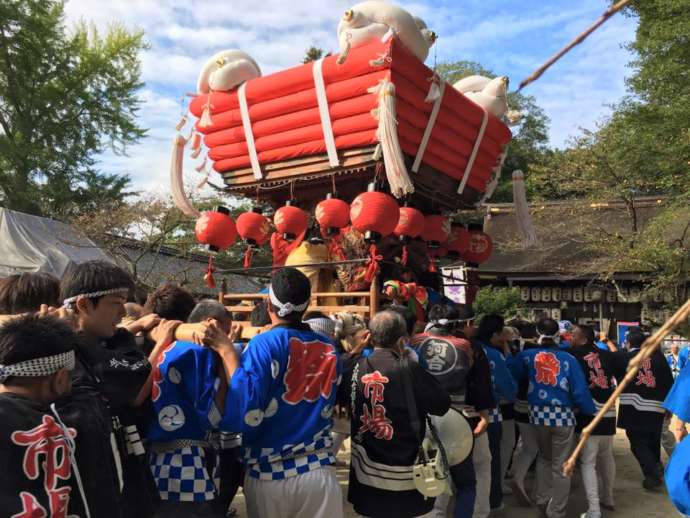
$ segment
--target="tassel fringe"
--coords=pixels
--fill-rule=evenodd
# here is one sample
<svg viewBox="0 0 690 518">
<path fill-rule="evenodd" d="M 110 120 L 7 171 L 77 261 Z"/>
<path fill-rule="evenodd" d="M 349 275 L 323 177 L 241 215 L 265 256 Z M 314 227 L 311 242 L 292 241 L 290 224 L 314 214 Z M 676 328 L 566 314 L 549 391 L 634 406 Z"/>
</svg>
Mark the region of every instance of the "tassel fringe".
<svg viewBox="0 0 690 518">
<path fill-rule="evenodd" d="M 400 198 L 415 191 L 405 164 L 404 156 L 400 147 L 397 130 L 395 86 L 389 80 L 382 80 L 376 87 L 372 87 L 369 92 L 378 94 L 378 119 L 377 138 L 381 144 L 387 179 L 392 193 L 395 197 Z"/>
<path fill-rule="evenodd" d="M 513 201 L 515 209 L 516 220 L 519 232 L 522 236 L 524 245 L 526 247 L 534 246 L 537 242 L 536 230 L 533 223 L 526 196 L 526 191 L 524 183 L 524 176 L 522 171 L 517 170 L 512 173 L 513 195 Z"/>
<path fill-rule="evenodd" d="M 200 212 L 193 207 L 184 190 L 183 171 L 184 149 L 187 141 L 182 135 L 178 134 L 174 138 L 171 156 L 170 173 L 170 178 L 173 204 L 184 214 L 189 217 L 199 218 Z"/>
<path fill-rule="evenodd" d="M 210 92 L 207 96 L 207 101 L 204 107 L 201 117 L 199 121 L 199 127 L 207 127 L 212 126 L 213 122 L 212 120 L 211 113 Z"/>
</svg>

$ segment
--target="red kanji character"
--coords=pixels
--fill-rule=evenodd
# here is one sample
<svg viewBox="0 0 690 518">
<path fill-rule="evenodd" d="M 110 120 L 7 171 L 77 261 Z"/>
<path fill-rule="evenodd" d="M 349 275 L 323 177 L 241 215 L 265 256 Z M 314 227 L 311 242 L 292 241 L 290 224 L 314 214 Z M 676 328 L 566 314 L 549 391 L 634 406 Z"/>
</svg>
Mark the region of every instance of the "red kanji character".
<svg viewBox="0 0 690 518">
<path fill-rule="evenodd" d="M 536 354 L 534 362 L 536 373 L 536 382 L 553 386 L 557 386 L 557 377 L 560 372 L 560 362 L 554 353 L 546 352 L 543 351 Z"/>
<path fill-rule="evenodd" d="M 651 369 L 651 359 L 646 357 L 641 363 L 640 369 L 637 374 L 636 385 L 644 385 L 651 388 L 656 388 L 656 380 L 654 375 Z"/>
<path fill-rule="evenodd" d="M 165 348 L 159 355 L 155 364 L 153 368 L 152 381 L 153 381 L 152 385 L 151 398 L 153 402 L 156 402 L 160 396 L 161 392 L 160 385 L 163 381 L 160 367 L 164 363 L 167 352 L 171 350 L 174 346 L 176 342 L 173 342 Z"/>
<path fill-rule="evenodd" d="M 65 486 L 48 491 L 51 513 L 51 518 L 67 518 L 68 507 L 71 489 L 69 486 Z"/>
<path fill-rule="evenodd" d="M 590 387 L 598 387 L 604 389 L 609 388 L 609 382 L 601 366 L 601 362 L 598 353 L 593 352 L 583 357 L 590 369 L 589 373 Z"/>
<path fill-rule="evenodd" d="M 363 406 L 363 415 L 359 417 L 362 424 L 358 431 L 361 433 L 367 431 L 371 431 L 377 439 L 390 440 L 393 438 L 394 431 L 391 420 L 386 417 L 386 409 L 381 405 L 373 405 L 373 412 L 370 413 L 368 406 L 364 403 Z"/>
<path fill-rule="evenodd" d="M 44 415 L 41 424 L 28 431 L 16 431 L 11 435 L 11 439 L 14 444 L 21 446 L 28 446 L 24 455 L 23 468 L 27 477 L 35 480 L 39 475 L 39 457 L 43 454 L 44 460 L 41 466 L 44 471 L 44 485 L 48 491 L 56 488 L 58 478 L 65 480 L 70 479 L 71 469 L 71 464 L 67 445 L 63 430 L 56 423 L 52 416 Z M 78 432 L 70 427 L 67 432 L 74 438 Z"/>
<path fill-rule="evenodd" d="M 48 515 L 45 509 L 41 506 L 36 498 L 30 493 L 21 491 L 20 496 L 22 503 L 22 512 L 15 514 L 10 518 L 47 518 Z"/>
<path fill-rule="evenodd" d="M 337 358 L 332 345 L 318 341 L 303 342 L 296 337 L 291 337 L 289 344 L 290 351 L 287 368 L 284 377 L 286 390 L 282 397 L 285 402 L 292 404 L 297 404 L 304 400 L 311 402 L 318 400 L 322 396 L 327 399 L 331 396 L 337 376 Z"/>
<path fill-rule="evenodd" d="M 370 399 L 373 405 L 384 401 L 383 395 L 385 387 L 384 385 L 389 382 L 388 378 L 382 375 L 379 371 L 375 371 L 375 372 L 362 376 L 361 380 L 364 384 L 364 396 Z"/>
</svg>

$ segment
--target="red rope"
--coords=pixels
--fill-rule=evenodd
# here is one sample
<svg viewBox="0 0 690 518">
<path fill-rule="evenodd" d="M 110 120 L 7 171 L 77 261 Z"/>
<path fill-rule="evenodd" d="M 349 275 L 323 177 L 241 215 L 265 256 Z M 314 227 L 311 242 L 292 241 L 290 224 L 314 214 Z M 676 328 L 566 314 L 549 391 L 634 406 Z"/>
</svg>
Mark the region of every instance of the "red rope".
<svg viewBox="0 0 690 518">
<path fill-rule="evenodd" d="M 214 279 L 213 274 L 215 270 L 213 266 L 213 261 L 212 256 L 209 256 L 209 261 L 207 269 L 204 278 L 207 287 L 211 288 L 215 288 L 216 284 Z"/>
<path fill-rule="evenodd" d="M 409 256 L 408 249 L 406 245 L 403 245 L 402 250 L 402 254 L 401 263 L 404 267 L 407 265 Z"/>
<path fill-rule="evenodd" d="M 252 260 L 253 250 L 251 246 L 248 246 L 245 252 L 244 259 L 244 265 L 243 263 L 244 269 L 250 268 Z"/>
<path fill-rule="evenodd" d="M 370 258 L 365 275 L 365 279 L 367 283 L 372 283 L 379 270 L 379 261 L 383 260 L 383 256 L 378 254 L 377 248 L 375 244 L 370 244 Z"/>
</svg>

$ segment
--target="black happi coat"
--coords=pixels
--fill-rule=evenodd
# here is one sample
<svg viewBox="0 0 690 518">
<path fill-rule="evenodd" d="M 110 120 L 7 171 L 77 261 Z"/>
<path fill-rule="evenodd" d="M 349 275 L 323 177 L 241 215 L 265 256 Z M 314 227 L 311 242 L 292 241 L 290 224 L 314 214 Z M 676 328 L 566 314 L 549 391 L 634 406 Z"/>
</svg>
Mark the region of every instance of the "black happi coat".
<svg viewBox="0 0 690 518">
<path fill-rule="evenodd" d="M 77 458 L 82 474 L 92 517 L 149 516 L 153 510 L 155 489 L 145 458 L 128 454 L 124 427 L 134 425 L 137 417 L 136 410 L 130 406 L 148 377 L 151 367 L 147 359 L 137 345 L 132 334 L 124 329 L 118 329 L 113 337 L 101 343 L 88 343 L 83 335 L 76 352 L 77 364 L 73 374 L 73 393 L 61 402 L 61 413 L 65 413 L 65 421 L 79 430 L 85 431 L 77 441 Z M 117 459 L 120 463 L 124 487 L 120 492 Z M 113 445 L 117 448 L 118 459 L 114 458 Z"/>
<path fill-rule="evenodd" d="M 79 491 L 73 477 L 74 472 L 64 431 L 47 405 L 10 393 L 0 393 L 0 464 L 2 472 L 0 487 L 0 516 L 8 516 L 40 516 L 68 516 L 81 510 Z M 76 433 L 72 428 L 69 433 Z"/>
<path fill-rule="evenodd" d="M 577 359 L 583 369 L 590 393 L 598 410 L 609 398 L 615 389 L 616 363 L 613 353 L 599 349 L 595 344 L 585 346 L 568 348 L 568 352 Z M 614 406 L 593 430 L 592 435 L 616 435 L 616 411 Z M 576 431 L 580 431 L 592 421 L 594 416 L 578 413 L 576 414 L 577 424 Z"/>
<path fill-rule="evenodd" d="M 618 427 L 628 430 L 636 430 L 647 431 L 660 430 L 663 425 L 665 411 L 662 405 L 673 384 L 673 378 L 671 370 L 662 352 L 657 350 L 646 360 L 642 363 L 641 368 L 634 378 L 626 387 L 620 397 L 619 404 Z M 614 353 L 614 360 L 616 367 L 616 375 L 618 379 L 622 379 L 626 372 L 629 361 L 638 353 L 639 349 Z"/>
<path fill-rule="evenodd" d="M 411 381 L 421 429 L 421 437 L 425 432 L 426 415 L 444 415 L 450 407 L 450 397 L 437 380 L 412 360 L 407 362 L 408 374 L 404 374 L 400 355 L 392 349 L 377 349 L 369 356 L 356 361 L 354 387 L 355 401 L 352 405 L 353 381 L 353 365 L 347 366 L 340 386 L 339 397 L 340 403 L 352 408 L 354 412 L 351 425 L 352 439 L 352 464 L 350 470 L 348 498 L 357 513 L 375 518 L 393 516 L 402 518 L 418 516 L 429 512 L 433 507 L 434 499 L 425 497 L 415 489 L 408 489 L 412 476 L 412 466 L 416 461 L 421 443 L 411 424 L 410 414 L 404 385 Z M 402 478 L 408 481 L 402 483 L 395 478 Z"/>
</svg>

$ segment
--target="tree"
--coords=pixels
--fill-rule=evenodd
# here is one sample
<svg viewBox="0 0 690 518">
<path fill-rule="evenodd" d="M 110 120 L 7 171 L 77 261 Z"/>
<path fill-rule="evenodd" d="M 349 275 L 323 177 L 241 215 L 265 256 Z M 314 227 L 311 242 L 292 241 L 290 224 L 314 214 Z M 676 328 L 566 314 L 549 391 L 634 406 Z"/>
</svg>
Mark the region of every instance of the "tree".
<svg viewBox="0 0 690 518">
<path fill-rule="evenodd" d="M 128 195 L 129 179 L 126 175 L 102 175 L 95 170 L 96 156 L 107 148 L 119 154 L 146 134 L 135 121 L 141 102 L 136 94 L 141 87 L 139 53 L 145 46 L 142 32 L 130 32 L 115 24 L 103 35 L 82 23 L 69 34 L 65 28 L 63 2 L 55 0 L 4 0 L 0 6 L 0 158 L 0 203 L 8 208 L 65 220 L 97 207 L 102 210 L 108 203 L 121 201 Z"/>
<path fill-rule="evenodd" d="M 520 292 L 518 288 L 495 288 L 486 286 L 479 289 L 473 304 L 478 321 L 484 316 L 490 314 L 498 314 L 508 320 L 514 317 L 526 314 L 526 310 L 520 298 Z"/>
<path fill-rule="evenodd" d="M 636 54 L 631 64 L 632 73 L 627 82 L 629 94 L 615 107 L 612 115 L 572 141 L 568 149 L 548 154 L 545 163 L 534 170 L 527 183 L 533 193 L 540 190 L 558 198 L 579 198 L 585 200 L 581 208 L 584 214 L 593 205 L 619 201 L 625 205 L 626 227 L 613 232 L 601 227 L 589 228 L 589 241 L 582 244 L 596 255 L 609 258 L 592 272 L 605 279 L 612 279 L 616 272 L 641 272 L 649 279 L 645 292 L 649 294 L 660 291 L 672 295 L 668 303 L 669 307 L 678 307 L 688 296 L 690 281 L 690 161 L 690 89 L 687 82 L 687 71 L 690 66 L 690 2 L 686 0 L 650 0 L 632 3 L 626 12 L 640 19 L 635 40 L 628 47 Z M 639 196 L 658 196 L 659 202 L 652 216 L 639 208 Z"/>
<path fill-rule="evenodd" d="M 306 64 L 313 61 L 317 61 L 319 59 L 324 56 L 324 50 L 316 46 L 312 45 L 307 50 L 303 59 L 302 63 Z"/>
<path fill-rule="evenodd" d="M 544 112 L 536 103 L 534 97 L 512 91 L 507 97 L 510 108 L 522 112 L 523 117 L 519 125 L 512 128 L 514 137 L 509 145 L 507 158 L 503 167 L 503 174 L 496 191 L 490 200 L 500 202 L 512 201 L 511 172 L 520 168 L 528 178 L 533 166 L 544 164 L 544 157 L 548 147 L 548 118 Z M 471 75 L 480 75 L 493 78 L 497 75 L 476 62 L 471 61 L 441 62 L 436 69 L 437 73 L 451 84 L 464 77 Z"/>
</svg>

